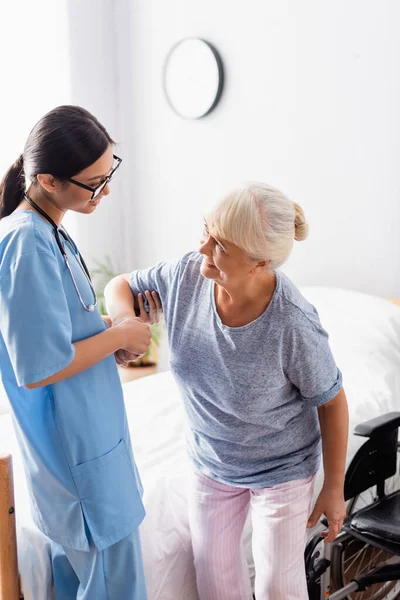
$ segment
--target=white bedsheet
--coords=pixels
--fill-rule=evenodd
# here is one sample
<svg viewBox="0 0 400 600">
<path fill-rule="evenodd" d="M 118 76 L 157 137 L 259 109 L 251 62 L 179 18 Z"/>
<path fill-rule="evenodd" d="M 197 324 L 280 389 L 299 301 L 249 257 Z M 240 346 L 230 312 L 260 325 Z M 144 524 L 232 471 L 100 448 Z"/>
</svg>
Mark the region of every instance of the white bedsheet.
<svg viewBox="0 0 400 600">
<path fill-rule="evenodd" d="M 144 500 L 148 514 L 141 528 L 144 561 L 150 600 L 197 600 L 186 508 L 188 464 L 183 441 L 184 416 L 177 388 L 170 372 L 164 372 L 124 385 L 127 412 L 137 460 L 145 489 Z M 309 287 L 302 290 L 308 299 L 318 308 L 323 325 L 329 331 L 333 353 L 343 373 L 345 387 L 349 401 L 351 429 L 358 423 L 389 411 L 400 410 L 400 309 L 383 300 L 352 292 L 326 288 Z M 9 415 L 0 415 L 0 452 L 12 451 L 14 458 L 20 573 L 26 600 L 51 600 L 51 573 L 48 541 L 33 525 L 30 519 L 26 488 L 15 440 L 11 428 Z M 362 442 L 362 438 L 351 436 L 349 446 L 349 460 Z M 250 531 L 247 527 L 245 537 L 246 554 L 251 565 Z"/>
</svg>

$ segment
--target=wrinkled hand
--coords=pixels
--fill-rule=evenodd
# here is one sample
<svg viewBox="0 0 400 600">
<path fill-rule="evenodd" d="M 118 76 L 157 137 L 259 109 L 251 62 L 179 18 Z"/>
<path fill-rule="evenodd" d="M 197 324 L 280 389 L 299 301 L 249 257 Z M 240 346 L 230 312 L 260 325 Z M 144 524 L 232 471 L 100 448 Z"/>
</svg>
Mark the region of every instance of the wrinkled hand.
<svg viewBox="0 0 400 600">
<path fill-rule="evenodd" d="M 341 530 L 346 513 L 344 498 L 343 493 L 343 489 L 336 489 L 323 486 L 308 521 L 307 527 L 310 528 L 314 527 L 318 522 L 323 514 L 325 515 L 328 521 L 328 529 L 320 534 L 324 539 L 325 543 L 329 543 L 334 540 Z"/>
<path fill-rule="evenodd" d="M 152 325 L 158 323 L 162 317 L 163 313 L 161 301 L 159 296 L 157 292 L 153 291 L 146 290 L 145 295 L 148 303 L 149 313 L 145 310 L 143 294 L 139 293 L 137 296 L 136 315 L 145 323 Z"/>
<path fill-rule="evenodd" d="M 139 355 L 132 353 L 122 349 L 120 349 L 114 354 L 117 365 L 125 368 L 128 367 L 130 362 L 136 362 L 140 357 Z"/>
</svg>

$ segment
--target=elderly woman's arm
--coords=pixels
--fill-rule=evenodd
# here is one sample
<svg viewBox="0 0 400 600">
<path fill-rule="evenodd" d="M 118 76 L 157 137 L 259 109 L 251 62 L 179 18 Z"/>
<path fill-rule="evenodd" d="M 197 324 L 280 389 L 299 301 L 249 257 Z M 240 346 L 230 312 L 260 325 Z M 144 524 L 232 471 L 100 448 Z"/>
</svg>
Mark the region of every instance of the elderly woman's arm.
<svg viewBox="0 0 400 600">
<path fill-rule="evenodd" d="M 135 298 L 129 285 L 129 274 L 122 274 L 112 279 L 106 286 L 104 292 L 105 301 L 106 301 L 107 312 L 112 321 L 118 317 L 123 315 L 136 316 L 134 306 Z"/>
<path fill-rule="evenodd" d="M 323 534 L 327 543 L 332 541 L 340 531 L 345 515 L 344 490 L 345 467 L 348 436 L 348 411 L 345 393 L 343 387 L 335 398 L 318 408 L 318 413 L 321 432 L 324 473 L 324 484 L 309 520 L 308 527 L 314 527 L 323 513 L 326 516 L 329 524 L 328 531 Z"/>
<path fill-rule="evenodd" d="M 123 274 L 112 279 L 107 285 L 104 292 L 106 303 L 107 311 L 111 321 L 110 325 L 114 326 L 119 324 L 126 317 L 138 317 L 145 323 L 150 325 L 158 322 L 162 315 L 162 308 L 158 293 L 146 291 L 145 294 L 148 302 L 149 312 L 145 309 L 143 296 L 140 292 L 136 298 L 131 289 L 129 283 L 129 274 Z M 117 363 L 121 366 L 125 366 L 131 361 L 137 360 L 138 356 L 123 350 L 118 350 L 115 354 Z"/>
<path fill-rule="evenodd" d="M 145 295 L 148 302 L 149 312 L 145 310 L 143 294 L 139 293 L 136 299 L 129 285 L 129 274 L 123 274 L 111 280 L 107 285 L 104 292 L 108 314 L 113 322 L 125 316 L 138 316 L 146 323 L 153 324 L 159 321 L 162 315 L 162 309 L 160 299 L 156 292 L 145 291 Z"/>
</svg>

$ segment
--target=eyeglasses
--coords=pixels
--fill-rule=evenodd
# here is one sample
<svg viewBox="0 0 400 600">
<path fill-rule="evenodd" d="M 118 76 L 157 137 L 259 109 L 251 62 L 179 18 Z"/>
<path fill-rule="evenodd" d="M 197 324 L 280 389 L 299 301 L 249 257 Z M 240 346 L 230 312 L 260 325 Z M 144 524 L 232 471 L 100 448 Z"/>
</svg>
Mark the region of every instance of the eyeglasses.
<svg viewBox="0 0 400 600">
<path fill-rule="evenodd" d="M 91 198 L 92 200 L 99 196 L 100 194 L 112 179 L 116 171 L 120 165 L 123 160 L 115 155 L 113 155 L 114 160 L 118 162 L 113 168 L 109 175 L 105 177 L 105 178 L 99 185 L 94 188 L 92 187 L 77 181 L 71 178 L 64 178 L 68 181 L 80 187 L 88 190 L 92 192 Z"/>
</svg>

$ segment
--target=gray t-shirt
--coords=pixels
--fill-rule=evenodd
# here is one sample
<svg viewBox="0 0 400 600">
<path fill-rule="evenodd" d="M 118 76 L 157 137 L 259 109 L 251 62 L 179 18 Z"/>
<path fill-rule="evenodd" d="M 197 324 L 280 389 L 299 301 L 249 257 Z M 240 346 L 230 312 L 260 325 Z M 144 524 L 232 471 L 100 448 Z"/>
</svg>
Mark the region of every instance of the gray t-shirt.
<svg viewBox="0 0 400 600">
<path fill-rule="evenodd" d="M 146 270 L 133 271 L 129 279 L 134 294 L 148 290 L 158 291 L 162 301 L 171 354 L 171 368 L 181 389 L 188 418 L 188 442 L 190 455 L 196 467 L 208 477 L 239 487 L 264 487 L 313 475 L 318 469 L 320 457 L 320 434 L 316 407 L 333 399 L 342 388 L 341 374 L 334 362 L 328 342 L 328 335 L 321 326 L 317 312 L 285 275 L 278 271 L 276 289 L 267 309 L 256 320 L 242 327 L 228 327 L 222 323 L 215 306 L 213 281 L 202 276 L 199 269 L 203 258 L 193 251 L 176 262 L 164 262 Z"/>
</svg>

